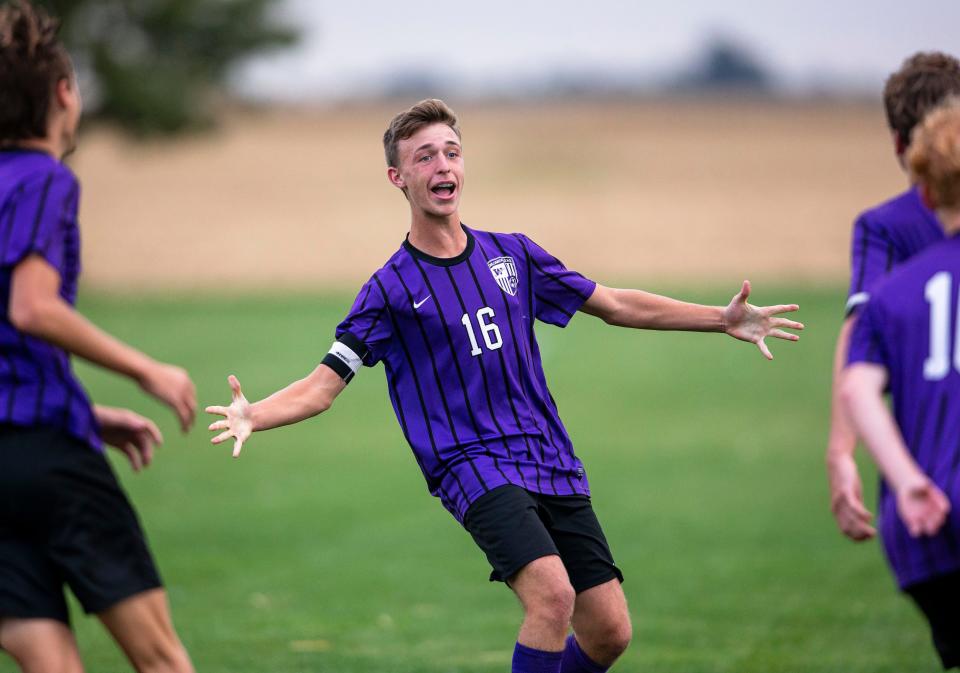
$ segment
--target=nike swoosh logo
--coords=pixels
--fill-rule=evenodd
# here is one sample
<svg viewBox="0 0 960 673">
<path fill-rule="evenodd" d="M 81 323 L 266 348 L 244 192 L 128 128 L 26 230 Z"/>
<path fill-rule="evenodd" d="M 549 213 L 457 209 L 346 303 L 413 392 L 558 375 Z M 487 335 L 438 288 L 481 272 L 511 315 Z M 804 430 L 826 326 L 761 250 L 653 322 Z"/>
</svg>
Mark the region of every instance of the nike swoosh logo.
<svg viewBox="0 0 960 673">
<path fill-rule="evenodd" d="M 427 297 L 422 300 L 418 302 L 414 302 L 413 306 L 415 310 L 422 306 L 425 302 L 431 298 L 431 295 L 428 295 Z"/>
</svg>

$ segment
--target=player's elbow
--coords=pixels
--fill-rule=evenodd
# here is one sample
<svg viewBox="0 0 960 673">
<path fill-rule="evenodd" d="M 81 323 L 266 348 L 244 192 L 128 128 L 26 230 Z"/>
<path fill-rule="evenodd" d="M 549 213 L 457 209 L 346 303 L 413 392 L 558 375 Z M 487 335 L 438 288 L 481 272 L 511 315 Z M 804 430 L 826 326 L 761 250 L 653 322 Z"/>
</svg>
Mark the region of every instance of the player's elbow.
<svg viewBox="0 0 960 673">
<path fill-rule="evenodd" d="M 848 415 L 853 415 L 852 411 L 858 396 L 862 394 L 862 387 L 853 373 L 849 371 L 845 371 L 841 375 L 838 392 L 841 405 Z"/>
<path fill-rule="evenodd" d="M 8 318 L 10 322 L 18 331 L 32 335 L 41 335 L 44 331 L 44 327 L 48 322 L 50 310 L 49 302 L 27 297 L 19 297 L 13 294 L 8 309 Z"/>
</svg>

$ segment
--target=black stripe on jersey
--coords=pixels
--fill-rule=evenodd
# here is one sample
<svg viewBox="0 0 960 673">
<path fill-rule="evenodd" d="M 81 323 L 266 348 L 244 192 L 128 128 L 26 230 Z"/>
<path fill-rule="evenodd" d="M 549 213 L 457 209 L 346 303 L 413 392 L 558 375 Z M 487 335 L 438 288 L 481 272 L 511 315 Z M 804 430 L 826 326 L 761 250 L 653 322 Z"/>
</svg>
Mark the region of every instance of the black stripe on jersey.
<svg viewBox="0 0 960 673">
<path fill-rule="evenodd" d="M 862 291 L 863 287 L 867 256 L 868 247 L 867 243 L 868 239 L 868 226 L 866 219 L 864 219 L 861 229 L 861 242 L 860 259 L 858 279 L 855 288 L 854 294 Z"/>
<path fill-rule="evenodd" d="M 464 403 L 470 417 L 478 443 L 493 460 L 495 467 L 501 474 L 505 481 L 510 482 L 500 468 L 496 458 L 482 440 L 480 430 L 470 401 L 468 392 L 448 324 L 443 313 L 442 304 L 421 264 L 420 260 L 414 257 L 414 263 L 420 272 L 431 295 L 438 298 L 435 304 L 440 318 L 455 367 L 462 392 Z M 484 482 L 480 477 L 478 472 L 478 478 L 485 489 L 487 488 Z M 446 267 L 448 273 L 450 267 Z M 419 321 L 419 312 L 417 315 Z"/>
<path fill-rule="evenodd" d="M 887 257 L 885 269 L 887 274 L 892 270 L 894 261 L 894 247 L 891 243 L 887 243 Z"/>
<path fill-rule="evenodd" d="M 522 237 L 519 240 L 524 251 L 526 262 L 528 297 L 528 305 L 533 314 L 533 275 L 531 266 L 535 261 Z M 561 446 L 554 435 L 547 418 L 546 428 L 551 444 L 555 447 L 558 461 L 562 467 L 566 467 L 560 448 Z M 535 315 L 531 314 L 529 322 L 528 338 L 529 342 L 527 351 L 533 367 L 532 359 L 533 347 L 535 339 L 534 326 Z M 577 491 L 568 473 L 564 475 L 571 492 Z M 494 236 L 494 242 L 500 250 L 504 250 L 498 239 Z M 555 411 L 556 405 L 551 393 L 547 390 Z M 551 481 L 555 477 L 555 469 L 551 476 Z M 568 449 L 572 456 L 572 444 Z M 559 419 L 559 414 L 557 410 L 556 414 Z"/>
<path fill-rule="evenodd" d="M 66 366 L 67 358 L 65 352 L 63 355 L 57 354 L 54 358 L 56 365 L 59 378 L 63 381 L 66 394 L 64 404 L 65 411 L 63 421 L 64 427 L 69 423 L 70 405 L 72 404 L 73 394 L 73 386 L 68 377 L 68 367 Z"/>
<path fill-rule="evenodd" d="M 409 433 L 401 400 L 398 391 L 394 373 L 388 359 L 384 359 L 383 363 L 387 374 L 387 378 L 388 382 L 391 387 L 392 397 L 396 402 L 396 407 L 402 432 L 408 444 L 412 447 L 413 445 Z M 439 488 L 439 482 L 434 482 L 430 477 L 418 453 L 414 450 L 412 452 L 417 463 L 427 481 L 428 489 L 432 492 Z"/>
<path fill-rule="evenodd" d="M 520 347 L 523 342 L 517 338 L 511 313 L 507 302 L 505 293 L 501 291 L 499 295 L 503 304 L 504 311 L 507 315 L 510 332 L 515 344 L 514 351 L 517 362 L 518 373 L 524 370 L 520 358 Z M 545 436 L 538 423 L 537 428 L 541 435 L 537 437 L 540 448 L 541 462 L 546 463 L 545 450 L 541 437 Z M 537 418 L 533 412 L 526 389 L 522 389 L 522 394 L 531 418 Z M 489 235 L 502 255 L 506 256 L 506 251 L 500 244 L 495 235 Z M 558 494 L 554 480 L 555 470 L 551 468 L 551 473 L 549 481 L 555 495 Z M 481 251 L 489 267 L 490 256 L 481 243 Z M 540 472 L 537 465 L 538 487 L 540 482 Z M 527 285 L 531 285 L 530 278 L 528 274 Z M 531 314 L 530 319 L 531 326 L 534 318 Z"/>
<path fill-rule="evenodd" d="M 525 253 L 529 261 L 539 270 L 541 274 L 549 278 L 581 298 L 585 301 L 589 299 L 589 295 L 586 294 L 570 285 L 558 276 L 547 271 L 537 263 L 537 261 L 532 257 L 521 238 L 521 244 L 523 245 Z M 554 261 L 560 264 L 559 260 L 554 257 Z M 497 247 L 500 247 L 499 242 Z"/>
<path fill-rule="evenodd" d="M 46 378 L 44 373 L 41 359 L 37 358 L 35 361 L 37 364 L 36 369 L 36 373 L 38 381 L 38 386 L 36 403 L 33 418 L 34 422 L 41 418 L 43 397 L 45 392 L 46 384 Z M 25 336 L 18 331 L 18 336 L 20 344 L 21 350 L 26 353 L 30 353 L 30 349 Z"/>
<path fill-rule="evenodd" d="M 9 212 L 7 212 L 6 236 L 3 243 L 2 252 L 0 252 L 0 260 L 5 259 L 14 227 L 13 225 L 17 208 L 17 204 L 23 193 L 24 189 L 22 183 L 18 189 L 16 196 L 9 201 Z"/>
<path fill-rule="evenodd" d="M 498 358 L 501 368 L 502 377 L 506 391 L 506 396 L 518 431 L 523 438 L 527 453 L 528 460 L 535 465 L 537 472 L 537 480 L 539 488 L 540 479 L 539 468 L 534 460 L 528 437 L 520 423 L 519 417 L 514 400 L 508 385 L 509 378 L 504 355 L 502 349 L 497 349 Z M 470 261 L 468 260 L 466 265 L 470 273 L 482 302 L 485 306 L 489 306 L 481 285 Z M 526 480 L 517 462 L 516 466 L 522 482 L 526 489 Z"/>
<path fill-rule="evenodd" d="M 505 455 L 509 457 L 510 452 L 506 439 L 504 430 L 500 423 L 494 410 L 488 379 L 485 366 L 481 357 L 478 362 L 490 416 L 500 435 L 500 438 L 504 449 Z M 451 270 L 448 266 L 446 272 L 451 286 L 458 300 L 460 306 L 463 313 L 467 313 L 466 306 Z M 506 475 L 500 467 L 498 458 L 491 452 L 495 467 L 508 482 Z M 523 475 L 518 462 L 514 461 L 516 470 L 523 483 Z M 474 420 L 475 429 L 479 438 L 479 432 L 476 421 Z"/>
<path fill-rule="evenodd" d="M 479 483 L 485 492 L 489 490 L 474 462 L 466 451 L 457 434 L 455 425 L 443 387 L 443 383 L 439 373 L 435 354 L 424 326 L 419 312 L 413 311 L 415 319 L 430 358 L 436 384 L 447 419 L 454 442 L 472 469 Z M 416 299 L 410 292 L 408 287 L 395 265 L 391 264 L 390 266 L 404 290 L 411 304 L 415 303 Z M 439 300 L 434 303 L 439 304 Z M 455 353 L 450 354 L 455 357 Z"/>
<path fill-rule="evenodd" d="M 390 307 L 388 295 L 379 279 L 375 274 L 374 279 L 380 292 L 390 320 L 411 372 L 417 391 L 421 409 L 435 459 L 438 465 L 443 465 L 432 430 L 419 378 L 410 353 L 395 315 Z M 469 498 L 456 472 L 452 471 L 454 478 L 465 500 Z M 401 400 L 398 396 L 398 408 Z M 410 442 L 408 433 L 408 442 L 413 446 L 412 442 Z"/>
<path fill-rule="evenodd" d="M 37 233 L 46 207 L 46 203 L 50 187 L 53 181 L 54 173 L 50 173 L 45 182 L 32 229 L 26 249 L 28 251 L 32 249 L 35 243 Z"/>
<path fill-rule="evenodd" d="M 565 315 L 569 318 L 572 318 L 574 314 L 566 309 L 551 301 L 543 297 L 539 293 L 534 293 L 534 295 L 540 302 L 551 306 Z"/>
<path fill-rule="evenodd" d="M 534 315 L 531 315 L 528 323 L 529 327 L 528 334 L 529 341 L 524 352 L 528 367 L 534 369 L 532 358 L 532 345 L 534 337 Z M 556 444 L 555 440 L 550 429 L 549 422 L 546 422 L 546 433 L 537 422 L 537 428 L 540 434 L 537 438 L 541 454 L 541 460 L 546 464 L 545 449 L 541 437 L 546 437 L 549 433 L 551 442 Z M 526 264 L 528 295 L 532 292 L 532 273 L 529 253 L 523 243 L 522 239 L 520 239 L 526 259 Z M 550 484 L 556 494 L 558 494 L 555 483 L 556 475 L 556 466 L 550 465 Z M 502 255 L 506 256 L 507 252 L 497 237 L 491 233 L 491 239 Z M 531 416 L 535 418 L 527 391 L 524 389 L 524 398 Z M 559 448 L 555 447 L 556 453 L 559 464 L 564 465 Z M 508 311 L 508 320 L 511 332 L 515 337 L 511 315 Z M 515 349 L 518 365 L 520 367 L 520 354 L 519 349 Z M 572 491 L 576 491 L 567 474 L 566 479 Z M 501 297 L 506 305 L 506 298 L 501 293 Z M 532 312 L 532 303 L 530 307 Z"/>
<path fill-rule="evenodd" d="M 15 358 L 5 355 L 10 373 L 13 380 L 10 389 L 10 395 L 8 399 L 7 409 L 5 415 L 6 420 L 12 420 L 13 416 L 13 408 L 16 395 L 15 391 L 21 382 L 15 363 Z"/>
</svg>

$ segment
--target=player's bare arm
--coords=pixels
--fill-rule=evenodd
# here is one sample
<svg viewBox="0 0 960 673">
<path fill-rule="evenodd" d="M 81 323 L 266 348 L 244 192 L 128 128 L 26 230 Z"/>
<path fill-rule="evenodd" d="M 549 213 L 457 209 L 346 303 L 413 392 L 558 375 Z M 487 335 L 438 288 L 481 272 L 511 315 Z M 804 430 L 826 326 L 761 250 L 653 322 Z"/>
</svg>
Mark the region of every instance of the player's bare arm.
<svg viewBox="0 0 960 673">
<path fill-rule="evenodd" d="M 863 541 L 874 538 L 877 532 L 872 524 L 873 514 L 864 506 L 862 484 L 854 456 L 856 445 L 856 433 L 840 393 L 842 376 L 847 358 L 851 334 L 856 318 L 852 316 L 845 320 L 838 336 L 833 367 L 833 384 L 831 404 L 831 422 L 826 457 L 827 472 L 829 477 L 831 510 L 841 532 L 853 541 Z"/>
<path fill-rule="evenodd" d="M 61 279 L 58 271 L 39 255 L 30 255 L 14 269 L 11 281 L 9 319 L 19 330 L 54 344 L 79 357 L 135 380 L 143 390 L 169 406 L 176 414 L 184 432 L 188 429 L 194 420 L 196 409 L 195 387 L 186 371 L 178 367 L 158 362 L 99 329 L 77 311 L 59 295 Z"/>
<path fill-rule="evenodd" d="M 868 363 L 855 363 L 845 371 L 841 386 L 841 395 L 856 429 L 866 444 L 887 482 L 896 494 L 898 511 L 912 537 L 932 536 L 942 527 L 950 510 L 950 503 L 946 496 L 921 470 L 911 455 L 891 413 L 882 397 L 888 374 L 884 366 Z"/>
<path fill-rule="evenodd" d="M 726 307 L 704 305 L 685 302 L 639 290 L 610 288 L 599 285 L 580 310 L 600 318 L 612 325 L 642 329 L 723 332 L 737 339 L 756 344 L 767 359 L 774 359 L 765 342 L 767 336 L 796 342 L 799 336 L 784 329 L 803 330 L 803 323 L 775 316 L 798 310 L 799 306 L 794 304 L 757 307 L 746 302 L 751 290 L 749 281 L 744 281 L 741 289 Z"/>
<path fill-rule="evenodd" d="M 303 421 L 327 410 L 346 385 L 344 379 L 328 366 L 321 364 L 303 379 L 298 380 L 260 401 L 251 404 L 243 395 L 239 380 L 233 374 L 227 378 L 233 395 L 230 406 L 208 406 L 205 411 L 225 418 L 210 424 L 209 431 L 222 431 L 210 441 L 215 444 L 234 438 L 233 457 L 239 457 L 243 444 L 253 432 L 266 430 Z"/>
</svg>

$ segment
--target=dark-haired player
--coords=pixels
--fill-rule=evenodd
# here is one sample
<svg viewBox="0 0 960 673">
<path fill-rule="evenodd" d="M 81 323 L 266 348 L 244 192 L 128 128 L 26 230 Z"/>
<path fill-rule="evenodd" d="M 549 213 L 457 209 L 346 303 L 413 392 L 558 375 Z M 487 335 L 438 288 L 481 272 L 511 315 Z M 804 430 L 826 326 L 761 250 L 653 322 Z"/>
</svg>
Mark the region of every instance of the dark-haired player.
<svg viewBox="0 0 960 673">
<path fill-rule="evenodd" d="M 861 481 L 854 458 L 856 437 L 839 397 L 837 382 L 844 366 L 850 337 L 859 309 L 869 298 L 872 286 L 893 268 L 928 246 L 943 239 L 943 233 L 933 213 L 922 202 L 916 188 L 910 187 L 907 191 L 861 214 L 854 225 L 851 256 L 851 279 L 847 305 L 847 317 L 838 336 L 834 364 L 834 380 L 831 422 L 826 458 L 830 484 L 831 508 L 840 530 L 851 539 L 860 541 L 872 538 L 876 532 L 871 524 L 872 514 L 864 507 Z M 916 53 L 888 78 L 883 95 L 886 114 L 898 162 L 905 168 L 904 157 L 910 143 L 910 133 L 926 113 L 948 95 L 960 93 L 960 62 L 948 55 L 938 52 Z"/>
<path fill-rule="evenodd" d="M 195 414 L 195 388 L 184 370 L 155 361 L 97 329 L 74 309 L 81 261 L 77 217 L 80 184 L 62 160 L 74 147 L 82 103 L 69 57 L 56 37 L 57 22 L 25 1 L 0 5 L 0 344 L 0 646 L 28 673 L 79 673 L 83 669 L 70 625 L 62 585 L 68 585 L 87 612 L 97 614 L 138 671 L 188 673 L 194 669 L 171 624 L 166 597 L 136 516 L 104 456 L 104 443 L 124 451 L 136 471 L 149 464 L 160 434 L 153 422 L 128 410 L 93 405 L 71 370 L 70 353 L 134 379 L 145 391 L 172 407 L 186 430 Z"/>
<path fill-rule="evenodd" d="M 930 623 L 934 643 L 945 669 L 960 667 L 960 321 L 960 129 L 960 97 L 929 114 L 915 132 L 908 155 L 909 165 L 923 199 L 937 214 L 947 238 L 914 256 L 874 288 L 860 315 L 850 343 L 849 364 L 841 383 L 842 395 L 857 430 L 877 462 L 883 477 L 879 505 L 879 522 L 884 549 L 899 586 L 914 599 Z M 892 393 L 893 415 L 883 400 L 885 389 Z"/>
<path fill-rule="evenodd" d="M 797 309 L 796 305 L 755 308 L 747 303 L 748 282 L 726 308 L 690 304 L 635 290 L 608 289 L 575 273 L 523 234 L 495 234 L 462 226 L 458 210 L 465 179 L 460 132 L 454 113 L 440 100 L 427 100 L 394 117 L 384 137 L 388 179 L 407 196 L 411 212 L 410 233 L 400 248 L 363 286 L 323 362 L 307 377 L 253 405 L 243 398 L 237 378 L 229 377 L 235 397 L 230 407 L 209 407 L 207 411 L 227 416 L 210 427 L 222 431 L 213 442 L 235 437 L 234 456 L 252 432 L 293 423 L 325 411 L 361 366 L 384 362 L 390 398 L 403 433 L 412 449 L 431 491 L 472 536 L 493 566 L 492 579 L 506 582 L 517 593 L 525 612 L 513 658 L 513 673 L 604 672 L 628 646 L 632 631 L 621 578 L 590 502 L 588 482 L 547 387 L 534 330 L 536 320 L 564 327 L 581 310 L 615 325 L 640 328 L 723 332 L 756 344 L 769 359 L 765 336 L 798 339 L 780 328 L 802 328 L 800 324 L 773 315 Z"/>
</svg>

